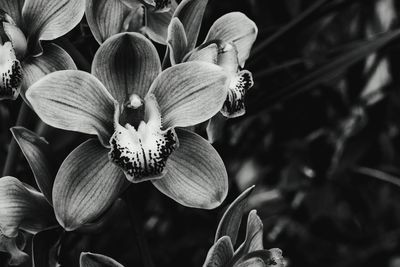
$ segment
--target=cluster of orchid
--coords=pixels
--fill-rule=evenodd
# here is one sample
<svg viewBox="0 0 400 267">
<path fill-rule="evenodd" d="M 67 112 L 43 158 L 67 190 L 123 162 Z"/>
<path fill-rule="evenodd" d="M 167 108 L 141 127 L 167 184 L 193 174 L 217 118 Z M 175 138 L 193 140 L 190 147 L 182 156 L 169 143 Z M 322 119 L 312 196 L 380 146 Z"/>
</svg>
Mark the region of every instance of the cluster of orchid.
<svg viewBox="0 0 400 267">
<path fill-rule="evenodd" d="M 212 25 L 204 42 L 198 45 L 198 36 L 207 0 L 164 1 L 158 0 L 29 0 L 0 0 L 0 70 L 2 77 L 0 84 L 0 99 L 15 100 L 20 93 L 24 101 L 47 126 L 97 136 L 82 143 L 67 156 L 58 170 L 53 172 L 47 163 L 49 144 L 35 133 L 22 127 L 12 127 L 12 134 L 32 169 L 39 190 L 11 176 L 0 177 L 0 250 L 11 254 L 10 265 L 17 265 L 25 261 L 29 255 L 22 251 L 24 235 L 39 233 L 47 229 L 61 226 L 66 232 L 81 229 L 101 219 L 131 184 L 150 181 L 158 190 L 182 205 L 195 208 L 210 209 L 218 207 L 224 200 L 228 191 L 228 177 L 223 161 L 209 140 L 215 140 L 215 117 L 233 118 L 245 114 L 244 96 L 253 84 L 251 73 L 243 68 L 257 35 L 257 26 L 242 13 L 235 12 L 224 15 Z M 242 195 L 227 211 L 220 224 L 215 245 L 211 248 L 205 266 L 283 266 L 280 252 L 264 250 L 262 244 L 262 224 L 255 212 L 250 212 L 246 241 L 234 252 L 234 247 L 243 207 L 236 208 L 246 197 Z M 79 24 L 84 15 L 94 37 L 100 45 L 93 59 L 90 73 L 78 69 L 70 55 L 51 41 L 66 34 Z M 101 255 L 85 253 L 81 258 L 81 266 L 122 266 L 113 260 Z M 208 141 L 195 132 L 196 126 L 204 123 L 208 124 Z M 152 41 L 166 46 L 166 52 L 161 59 Z"/>
</svg>

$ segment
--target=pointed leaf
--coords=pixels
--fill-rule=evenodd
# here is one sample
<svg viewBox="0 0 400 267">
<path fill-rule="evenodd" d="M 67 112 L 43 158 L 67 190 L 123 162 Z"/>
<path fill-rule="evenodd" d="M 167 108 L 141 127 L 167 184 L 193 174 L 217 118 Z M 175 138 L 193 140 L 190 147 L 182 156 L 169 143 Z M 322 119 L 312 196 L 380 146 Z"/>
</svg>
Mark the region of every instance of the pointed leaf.
<svg viewBox="0 0 400 267">
<path fill-rule="evenodd" d="M 231 43 L 231 42 L 236 46 L 238 53 L 239 63 L 242 68 L 245 62 L 248 58 L 250 53 L 251 48 L 255 41 L 258 33 L 258 29 L 255 23 L 242 13 L 238 12 L 231 12 L 217 19 L 211 27 L 206 38 L 206 42 L 217 40 L 220 40 L 224 42 Z"/>
<path fill-rule="evenodd" d="M 96 219 L 111 206 L 125 187 L 127 182 L 122 171 L 108 159 L 108 150 L 100 145 L 96 139 L 91 139 L 78 146 L 65 160 L 62 164 L 57 174 L 54 185 L 53 192 L 53 199 L 54 207 L 57 219 L 62 226 L 68 231 L 74 230 L 86 223 L 89 223 Z"/>
<path fill-rule="evenodd" d="M 82 71 L 70 70 L 54 72 L 44 77 L 30 87 L 26 94 L 28 100 L 39 117 L 46 123 L 54 127 L 66 130 L 98 135 L 104 146 L 109 144 L 108 143 L 113 131 L 114 101 L 112 97 L 99 80 L 92 75 Z"/>
<path fill-rule="evenodd" d="M 13 136 L 23 153 L 34 175 L 37 184 L 39 188 L 46 198 L 51 205 L 52 199 L 51 197 L 55 174 L 56 174 L 51 163 L 51 152 L 49 144 L 43 139 L 38 136 L 33 132 L 25 128 L 21 127 L 14 127 L 10 129 L 13 135 Z"/>
<path fill-rule="evenodd" d="M 223 267 L 228 266 L 228 265 L 232 259 L 233 255 L 233 246 L 231 241 L 229 237 L 228 236 L 224 236 L 217 240 L 215 244 L 212 246 L 208 252 L 205 262 L 202 267 Z"/>
<path fill-rule="evenodd" d="M 123 267 L 123 265 L 122 265 L 113 259 L 109 257 L 99 254 L 90 253 L 86 252 L 82 252 L 80 258 L 80 267 Z"/>
<path fill-rule="evenodd" d="M 216 233 L 215 242 L 223 236 L 229 236 L 231 239 L 234 246 L 236 243 L 237 237 L 243 214 L 247 207 L 247 200 L 254 188 L 254 185 L 245 190 L 241 195 L 236 198 L 234 202 L 232 202 L 225 212 L 218 226 Z"/>
<path fill-rule="evenodd" d="M 98 43 L 102 43 L 108 38 L 120 32 L 124 31 L 124 23 L 126 18 L 129 14 L 131 12 L 129 8 L 119 0 L 86 0 L 86 6 L 85 13 L 88 24 L 94 36 Z"/>
<path fill-rule="evenodd" d="M 186 52 L 192 50 L 196 45 L 204 14 L 208 1 L 209 0 L 183 0 L 178 6 L 174 14 L 174 17 L 177 17 L 182 23 L 186 32 L 187 40 L 188 40 L 188 44 Z"/>
<path fill-rule="evenodd" d="M 24 19 L 24 23 L 30 42 L 36 42 L 40 40 L 53 40 L 64 35 L 73 29 L 81 20 L 84 14 L 85 6 L 85 1 L 79 0 L 26 0 L 22 10 L 22 15 Z"/>
<path fill-rule="evenodd" d="M 207 209 L 212 209 L 219 206 L 226 197 L 228 189 L 228 180 L 226 170 L 223 162 L 216 150 L 205 140 L 197 134 L 181 129 L 176 129 L 180 145 L 178 149 L 172 153 L 166 164 L 167 171 L 166 175 L 160 179 L 152 181 L 155 186 L 162 192 L 184 206 Z"/>
<path fill-rule="evenodd" d="M 121 33 L 110 38 L 101 45 L 94 58 L 92 66 L 92 72 L 105 86 L 116 100 L 121 104 L 125 103 L 131 94 L 135 93 L 143 99 L 157 75 L 161 72 L 161 66 L 157 51 L 152 43 L 142 35 L 137 33 Z"/>
<path fill-rule="evenodd" d="M 43 195 L 32 188 L 25 185 L 17 179 L 11 176 L 8 176 L 0 178 L 0 229 L 1 233 L 8 237 L 16 237 L 20 229 L 24 230 L 30 233 L 35 233 L 51 226 L 55 225 L 54 214 L 51 207 Z"/>
<path fill-rule="evenodd" d="M 149 92 L 154 94 L 160 107 L 163 120 L 163 125 L 165 128 L 172 127 L 185 127 L 195 125 L 205 121 L 217 113 L 222 107 L 227 95 L 227 86 L 228 78 L 223 69 L 213 64 L 202 62 L 188 62 L 173 66 L 162 72 L 153 83 Z"/>
<path fill-rule="evenodd" d="M 73 60 L 69 54 L 64 50 L 60 47 L 55 44 L 51 43 L 46 43 L 42 45 L 43 49 L 43 54 L 37 57 L 27 57 L 21 62 L 23 71 L 23 79 L 21 89 L 21 94 L 24 99 L 26 99 L 25 95 L 26 91 L 30 86 L 41 78 L 50 73 L 59 70 L 72 70 L 77 69 L 75 64 Z"/>
</svg>

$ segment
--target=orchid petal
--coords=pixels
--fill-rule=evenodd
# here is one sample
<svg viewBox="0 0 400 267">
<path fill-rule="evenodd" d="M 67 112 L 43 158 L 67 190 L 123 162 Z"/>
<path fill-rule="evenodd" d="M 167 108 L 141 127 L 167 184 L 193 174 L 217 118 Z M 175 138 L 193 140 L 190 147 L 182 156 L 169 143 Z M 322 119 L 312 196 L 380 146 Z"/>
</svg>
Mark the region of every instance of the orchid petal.
<svg viewBox="0 0 400 267">
<path fill-rule="evenodd" d="M 170 54 L 170 60 L 173 66 L 174 65 L 178 63 L 181 63 L 184 56 L 185 56 L 187 48 L 187 40 L 185 31 L 184 27 L 178 18 L 173 18 L 168 28 L 168 38 L 167 42 L 168 46 L 168 50 Z"/>
<path fill-rule="evenodd" d="M 21 15 L 23 5 L 24 5 L 25 0 L 0 0 L 0 5 L 1 9 L 5 11 L 6 13 L 10 15 L 13 20 L 19 28 L 23 28 L 22 21 L 22 13 Z"/>
<path fill-rule="evenodd" d="M 85 1 L 79 0 L 26 0 L 22 9 L 22 15 L 24 19 L 24 23 L 30 42 L 37 42 L 41 40 L 53 40 L 64 35 L 73 29 L 81 20 L 84 14 L 85 8 Z M 37 43 L 33 45 L 37 46 Z"/>
<path fill-rule="evenodd" d="M 226 170 L 223 162 L 216 150 L 205 140 L 197 134 L 181 129 L 176 129 L 180 145 L 170 156 L 166 166 L 167 170 L 166 175 L 162 178 L 151 182 L 163 193 L 184 206 L 207 209 L 212 209 L 218 207 L 226 197 L 228 189 L 228 180 Z"/>
<path fill-rule="evenodd" d="M 15 237 L 8 237 L 0 233 L 0 251 L 9 253 L 10 254 L 10 258 L 8 263 L 10 266 L 14 266 L 19 265 L 29 260 L 29 255 L 21 250 L 17 243 L 19 237 L 24 238 L 23 234 L 19 232 L 19 236 Z"/>
<path fill-rule="evenodd" d="M 134 93 L 143 99 L 157 75 L 161 72 L 161 66 L 157 51 L 152 43 L 140 34 L 136 33 L 122 33 L 113 36 L 101 45 L 94 58 L 92 72 L 105 86 L 111 94 L 120 104 L 124 104 L 130 96 Z"/>
<path fill-rule="evenodd" d="M 26 58 L 22 61 L 23 79 L 21 89 L 21 94 L 25 101 L 26 99 L 25 94 L 27 89 L 33 84 L 41 78 L 50 73 L 59 70 L 72 70 L 77 69 L 75 64 L 73 60 L 69 54 L 64 50 L 60 47 L 55 44 L 51 43 L 45 43 L 42 45 L 43 49 L 43 54 L 37 57 L 30 57 Z"/>
<path fill-rule="evenodd" d="M 40 118 L 46 123 L 54 127 L 66 130 L 98 135 L 104 146 L 107 145 L 110 137 L 113 131 L 114 101 L 112 97 L 99 80 L 92 75 L 83 71 L 69 70 L 54 72 L 44 77 L 30 87 L 25 95 Z"/>
<path fill-rule="evenodd" d="M 250 260 L 255 258 L 260 259 L 264 262 L 264 266 L 267 267 L 283 267 L 285 266 L 285 262 L 280 249 L 276 248 L 271 248 L 273 249 L 265 250 L 265 249 L 253 251 L 247 254 L 241 259 L 240 258 L 240 262 L 244 263 L 246 262 L 250 262 L 252 261 Z M 239 262 L 238 266 L 242 266 Z M 245 266 L 247 265 L 242 265 Z"/>
<path fill-rule="evenodd" d="M 235 253 L 235 257 L 241 257 L 251 252 L 264 249 L 263 248 L 263 224 L 261 220 L 257 214 L 257 210 L 253 210 L 249 213 L 248 217 L 246 235 L 245 241 L 242 243 Z"/>
<path fill-rule="evenodd" d="M 258 33 L 258 29 L 255 23 L 242 13 L 238 12 L 231 12 L 221 17 L 213 23 L 209 31 L 205 42 L 211 41 L 218 40 L 229 43 L 233 43 L 236 47 L 238 51 L 239 64 L 242 68 L 246 60 L 248 59 L 252 45 L 256 39 Z"/>
<path fill-rule="evenodd" d="M 261 258 L 253 257 L 255 258 L 251 258 L 238 264 L 237 267 L 267 267 L 267 266 Z"/>
<path fill-rule="evenodd" d="M 102 44 L 105 40 L 113 35 L 124 31 L 124 26 L 125 20 L 132 11 L 123 3 L 119 0 L 87 0 L 85 13 L 88 24 L 94 36 L 98 43 Z"/>
<path fill-rule="evenodd" d="M 178 17 L 182 23 L 186 32 L 188 43 L 186 52 L 192 50 L 196 45 L 205 10 L 208 2 L 208 0 L 183 0 L 178 6 L 174 14 L 174 17 Z"/>
<path fill-rule="evenodd" d="M 221 267 L 228 266 L 233 256 L 233 248 L 232 243 L 229 237 L 228 236 L 224 236 L 218 240 L 217 241 L 210 249 L 208 252 L 205 262 L 202 267 Z"/>
<path fill-rule="evenodd" d="M 53 200 L 56 217 L 60 224 L 68 231 L 74 230 L 86 223 L 92 222 L 108 209 L 117 198 L 127 183 L 123 173 L 119 168 L 108 160 L 108 149 L 101 146 L 96 139 L 90 139 L 79 146 L 64 160 L 58 172 L 54 183 L 53 192 Z"/>
<path fill-rule="evenodd" d="M 32 188 L 24 184 L 14 177 L 7 176 L 0 179 L 0 232 L 8 237 L 16 237 L 20 229 L 24 230 L 30 233 L 35 233 L 48 227 L 55 224 L 53 210 L 43 195 Z"/>
<path fill-rule="evenodd" d="M 183 60 L 184 62 L 189 61 L 201 61 L 216 64 L 218 63 L 218 59 L 219 47 L 217 43 L 214 42 L 210 43 L 204 44 L 193 50 L 189 53 L 187 54 Z"/>
<path fill-rule="evenodd" d="M 50 159 L 50 148 L 48 143 L 43 139 L 38 136 L 33 132 L 25 128 L 21 127 L 14 127 L 10 129 L 14 138 L 18 144 L 29 164 L 33 173 L 37 184 L 39 188 L 46 198 L 51 205 L 53 199 L 51 198 L 53 183 L 54 183 L 55 171 L 53 171 L 52 166 Z"/>
<path fill-rule="evenodd" d="M 226 123 L 227 118 L 220 113 L 218 113 L 210 119 L 207 125 L 206 130 L 209 143 L 213 143 L 221 139 L 223 135 L 224 127 Z"/>
<path fill-rule="evenodd" d="M 166 44 L 167 37 L 168 33 L 168 27 L 172 18 L 174 12 L 176 8 L 176 1 L 172 0 L 170 11 L 158 13 L 160 12 L 152 12 L 148 10 L 147 13 L 147 23 L 145 28 L 144 29 L 145 35 L 146 33 L 149 37 L 149 38 L 158 43 L 162 44 Z"/>
<path fill-rule="evenodd" d="M 163 121 L 164 128 L 175 127 L 185 127 L 195 125 L 205 121 L 213 116 L 220 110 L 227 95 L 227 77 L 223 69 L 213 64 L 202 62 L 188 62 L 173 66 L 162 72 L 155 80 L 149 92 L 154 94 L 159 104 Z"/>
<path fill-rule="evenodd" d="M 232 241 L 233 245 L 235 245 L 244 210 L 246 209 L 247 204 L 247 200 L 254 188 L 254 185 L 246 190 L 232 202 L 225 212 L 218 226 L 216 233 L 215 242 L 220 238 L 225 235 L 230 237 Z"/>
<path fill-rule="evenodd" d="M 90 253 L 86 252 L 82 252 L 80 256 L 80 267 L 123 267 L 123 265 L 122 265 L 113 259 L 109 257 L 99 254 Z"/>
</svg>

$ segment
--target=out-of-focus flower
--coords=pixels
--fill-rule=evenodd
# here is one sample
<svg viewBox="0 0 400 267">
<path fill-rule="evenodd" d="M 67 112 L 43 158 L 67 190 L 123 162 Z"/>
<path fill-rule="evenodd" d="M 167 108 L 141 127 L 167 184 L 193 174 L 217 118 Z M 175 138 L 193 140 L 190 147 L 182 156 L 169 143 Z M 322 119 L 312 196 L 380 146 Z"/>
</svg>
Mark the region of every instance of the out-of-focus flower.
<svg viewBox="0 0 400 267">
<path fill-rule="evenodd" d="M 108 208 L 126 187 L 127 183 L 125 178 L 134 183 L 149 180 L 163 193 L 185 206 L 209 209 L 217 207 L 226 196 L 228 187 L 227 174 L 222 160 L 216 151 L 206 140 L 191 132 L 177 128 L 195 125 L 207 120 L 219 111 L 226 97 L 226 84 L 228 79 L 223 69 L 213 64 L 202 62 L 190 62 L 176 65 L 162 72 L 161 65 L 156 49 L 148 39 L 137 33 L 122 33 L 113 36 L 101 45 L 94 58 L 91 74 L 85 72 L 73 70 L 55 72 L 46 76 L 30 87 L 27 93 L 27 97 L 36 112 L 43 121 L 52 126 L 62 129 L 97 135 L 99 139 L 90 139 L 75 149 L 62 164 L 54 182 L 53 197 L 55 212 L 58 220 L 65 229 L 72 230 L 87 222 L 91 221 Z"/>
<path fill-rule="evenodd" d="M 228 208 L 224 214 L 218 226 L 214 244 L 209 251 L 203 267 L 219 267 L 238 266 L 242 267 L 249 266 L 284 267 L 284 261 L 281 250 L 277 248 L 269 249 L 264 249 L 263 240 L 263 225 L 261 220 L 257 214 L 256 210 L 251 210 L 248 216 L 245 240 L 235 249 L 239 229 L 244 211 L 247 209 L 247 199 L 254 187 L 250 187 L 241 194 Z"/>
<path fill-rule="evenodd" d="M 244 211 L 247 209 L 247 199 L 254 187 L 251 187 L 243 192 L 227 209 L 222 218 L 217 229 L 214 245 L 209 250 L 205 261 L 202 267 L 226 267 L 230 266 L 239 267 L 257 267 L 261 266 L 266 267 L 284 267 L 285 265 L 281 250 L 277 248 L 269 249 L 264 249 L 263 242 L 263 225 L 261 220 L 257 214 L 256 210 L 251 210 L 248 216 L 246 235 L 245 239 L 235 251 L 234 247 L 237 239 L 239 229 Z M 80 257 L 80 267 L 105 266 L 122 267 L 124 266 L 113 259 L 104 255 L 84 252 Z"/>
<path fill-rule="evenodd" d="M 246 70 L 242 70 L 246 61 L 249 56 L 251 48 L 257 36 L 258 30 L 254 22 L 242 13 L 238 12 L 229 13 L 216 20 L 209 30 L 207 37 L 202 44 L 195 48 L 204 11 L 208 1 L 200 0 L 184 0 L 178 5 L 168 30 L 168 49 L 166 59 L 170 61 L 172 65 L 180 62 L 195 61 L 204 61 L 216 64 L 224 68 L 230 78 L 227 97 L 221 112 L 225 117 L 230 118 L 241 116 L 245 113 L 244 97 L 246 93 L 253 85 L 253 81 L 252 74 Z"/>
<path fill-rule="evenodd" d="M 0 251 L 7 252 L 12 256 L 9 261 L 10 265 L 19 265 L 30 257 L 20 249 L 25 239 L 24 233 L 35 234 L 50 227 L 57 225 L 57 223 L 52 206 L 51 194 L 52 182 L 52 175 L 46 160 L 46 151 L 48 144 L 32 132 L 22 127 L 13 127 L 11 131 L 27 160 L 35 177 L 36 183 L 41 192 L 28 185 L 23 183 L 16 178 L 9 176 L 0 178 Z"/>
<path fill-rule="evenodd" d="M 113 35 L 122 32 L 139 32 L 147 36 L 154 41 L 162 44 L 166 44 L 167 34 L 167 29 L 177 5 L 175 0 L 88 0 L 86 3 L 86 16 L 88 24 L 95 38 L 100 44 Z"/>
<path fill-rule="evenodd" d="M 0 0 L 0 74 L 2 78 L 0 80 L 0 99 L 10 99 L 15 100 L 21 91 L 23 97 L 26 90 L 30 85 L 45 75 L 56 70 L 67 69 L 74 69 L 75 65 L 70 56 L 62 49 L 54 44 L 46 43 L 41 45 L 41 41 L 55 39 L 65 34 L 74 28 L 82 18 L 84 13 L 84 1 L 77 0 Z"/>
</svg>

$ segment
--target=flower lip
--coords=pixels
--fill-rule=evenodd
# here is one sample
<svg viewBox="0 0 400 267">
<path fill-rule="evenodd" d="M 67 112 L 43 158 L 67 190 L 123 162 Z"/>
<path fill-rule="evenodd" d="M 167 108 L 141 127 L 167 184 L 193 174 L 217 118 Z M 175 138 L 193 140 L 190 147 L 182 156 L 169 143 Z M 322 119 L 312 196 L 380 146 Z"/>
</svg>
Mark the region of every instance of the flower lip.
<svg viewBox="0 0 400 267">
<path fill-rule="evenodd" d="M 128 104 L 121 108 L 117 108 L 115 118 L 115 131 L 110 140 L 110 144 L 111 148 L 109 154 L 110 160 L 117 165 L 122 168 L 128 180 L 134 183 L 148 180 L 161 178 L 165 173 L 166 163 L 170 155 L 178 146 L 178 141 L 177 136 L 173 128 L 163 130 L 162 128 L 160 111 L 155 96 L 148 93 L 143 102 L 138 95 L 133 94 L 129 98 Z"/>
<path fill-rule="evenodd" d="M 1 74 L 0 83 L 0 99 L 9 99 L 14 100 L 18 97 L 22 80 L 22 68 L 20 62 L 16 58 L 15 52 L 10 41 L 7 41 L 0 45 L 0 76 Z"/>
</svg>

